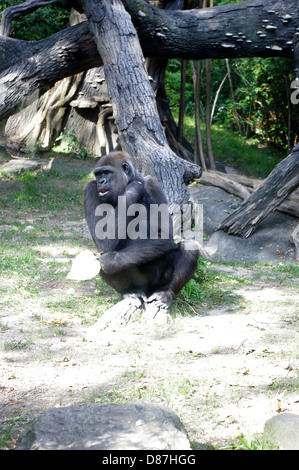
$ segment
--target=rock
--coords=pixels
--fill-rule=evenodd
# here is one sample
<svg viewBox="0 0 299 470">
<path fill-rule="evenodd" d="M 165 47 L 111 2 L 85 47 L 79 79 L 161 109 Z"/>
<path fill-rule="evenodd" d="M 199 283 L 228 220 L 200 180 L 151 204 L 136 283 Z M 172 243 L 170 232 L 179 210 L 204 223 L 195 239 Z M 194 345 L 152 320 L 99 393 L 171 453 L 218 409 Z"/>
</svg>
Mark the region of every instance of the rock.
<svg viewBox="0 0 299 470">
<path fill-rule="evenodd" d="M 83 252 L 79 253 L 73 261 L 71 270 L 67 276 L 67 279 L 74 280 L 86 280 L 91 279 L 97 275 L 100 271 L 101 267 L 100 263 L 97 259 L 93 253 L 88 250 L 84 250 Z"/>
<path fill-rule="evenodd" d="M 38 169 L 44 165 L 48 163 L 47 160 L 39 159 L 35 159 L 21 158 L 19 159 L 13 159 L 3 165 L 2 164 L 1 171 L 2 171 L 8 174 L 16 174 L 21 173 L 25 171 L 34 171 Z"/>
<path fill-rule="evenodd" d="M 281 450 L 299 450 L 299 416 L 295 414 L 289 413 L 282 413 L 266 421 L 264 428 L 264 439 L 266 443 L 272 445 L 277 446 Z"/>
<path fill-rule="evenodd" d="M 5 231 L 12 230 L 13 226 L 11 225 L 0 225 L 0 233 L 4 232 Z"/>
<path fill-rule="evenodd" d="M 187 434 L 176 414 L 165 407 L 144 401 L 125 404 L 111 404 L 105 405 L 99 404 L 88 407 L 74 407 L 54 408 L 46 411 L 34 425 L 31 431 L 24 436 L 16 450 L 191 450 Z"/>
<path fill-rule="evenodd" d="M 269 263 L 276 264 L 280 262 L 285 262 L 295 264 L 294 252 L 294 248 L 290 241 L 291 234 L 294 227 L 299 221 L 295 218 L 278 212 L 274 212 L 264 219 L 251 237 L 244 239 L 229 235 L 223 231 L 215 231 L 222 221 L 240 205 L 242 201 L 236 196 L 230 195 L 220 188 L 209 186 L 201 186 L 192 191 L 192 195 L 196 202 L 203 205 L 203 226 L 204 236 L 211 238 L 204 244 L 204 248 L 208 254 L 210 259 L 214 261 L 230 261 L 253 262 Z"/>
</svg>

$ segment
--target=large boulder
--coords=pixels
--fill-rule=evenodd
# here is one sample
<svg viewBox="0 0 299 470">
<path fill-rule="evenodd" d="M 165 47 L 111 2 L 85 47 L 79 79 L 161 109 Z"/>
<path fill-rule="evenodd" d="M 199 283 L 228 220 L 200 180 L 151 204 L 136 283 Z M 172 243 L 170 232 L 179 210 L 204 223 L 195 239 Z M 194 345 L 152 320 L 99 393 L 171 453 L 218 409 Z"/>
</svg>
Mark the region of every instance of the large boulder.
<svg viewBox="0 0 299 470">
<path fill-rule="evenodd" d="M 99 404 L 88 407 L 67 407 L 51 409 L 44 413 L 36 423 L 31 431 L 24 436 L 16 450 L 191 450 L 187 434 L 176 414 L 163 406 L 144 401 L 125 404 Z"/>
<path fill-rule="evenodd" d="M 290 240 L 291 235 L 294 228 L 298 223 L 298 219 L 275 211 L 263 220 L 251 237 L 244 239 L 229 235 L 223 231 L 216 231 L 220 224 L 226 217 L 237 209 L 242 202 L 240 198 L 229 194 L 220 188 L 212 186 L 203 186 L 199 185 L 192 189 L 192 195 L 195 201 L 203 206 L 203 230 L 205 238 L 208 239 L 204 244 L 204 248 L 212 261 L 222 261 L 255 262 L 275 264 L 285 262 L 295 264 L 294 247 Z"/>
<path fill-rule="evenodd" d="M 268 443 L 266 444 L 276 446 L 281 450 L 299 450 L 299 416 L 295 414 L 291 413 L 282 413 L 266 421 L 264 428 L 264 440 Z"/>
</svg>

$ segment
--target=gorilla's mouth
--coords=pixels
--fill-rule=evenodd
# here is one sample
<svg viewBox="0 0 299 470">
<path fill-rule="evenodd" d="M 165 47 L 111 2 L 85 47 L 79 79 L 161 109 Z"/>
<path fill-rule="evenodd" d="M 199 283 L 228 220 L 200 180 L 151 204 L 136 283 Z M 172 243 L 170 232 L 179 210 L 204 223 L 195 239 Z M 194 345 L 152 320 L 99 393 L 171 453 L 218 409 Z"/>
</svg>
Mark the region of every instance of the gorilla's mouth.
<svg viewBox="0 0 299 470">
<path fill-rule="evenodd" d="M 99 196 L 102 196 L 108 193 L 108 190 L 106 189 L 100 189 L 99 192 Z"/>
</svg>

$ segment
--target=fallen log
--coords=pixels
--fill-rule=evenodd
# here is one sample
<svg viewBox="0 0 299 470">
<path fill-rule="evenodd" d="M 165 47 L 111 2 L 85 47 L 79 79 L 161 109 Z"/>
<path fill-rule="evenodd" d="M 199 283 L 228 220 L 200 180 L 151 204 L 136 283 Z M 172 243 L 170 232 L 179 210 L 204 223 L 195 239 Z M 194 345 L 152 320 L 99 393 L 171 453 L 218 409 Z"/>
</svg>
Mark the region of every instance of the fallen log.
<svg viewBox="0 0 299 470">
<path fill-rule="evenodd" d="M 229 234 L 246 238 L 250 237 L 264 218 L 280 206 L 285 200 L 299 185 L 299 144 L 297 144 L 290 154 L 276 166 L 270 174 L 252 193 L 241 205 L 237 210 L 223 221 L 218 228 L 218 230 L 223 230 Z"/>
<path fill-rule="evenodd" d="M 263 180 L 256 179 L 241 175 L 231 174 L 226 174 L 216 171 L 203 172 L 201 179 L 197 181 L 204 185 L 211 185 L 217 187 L 219 187 L 229 193 L 239 197 L 245 201 L 249 195 L 263 183 Z M 276 209 L 277 211 L 299 218 L 299 189 L 295 189 Z"/>
<path fill-rule="evenodd" d="M 222 173 L 217 172 L 213 171 L 203 171 L 200 179 L 200 183 L 204 185 L 208 185 L 215 186 L 219 187 L 229 193 L 239 197 L 245 200 L 250 194 L 249 190 L 243 185 L 233 180 Z"/>
</svg>

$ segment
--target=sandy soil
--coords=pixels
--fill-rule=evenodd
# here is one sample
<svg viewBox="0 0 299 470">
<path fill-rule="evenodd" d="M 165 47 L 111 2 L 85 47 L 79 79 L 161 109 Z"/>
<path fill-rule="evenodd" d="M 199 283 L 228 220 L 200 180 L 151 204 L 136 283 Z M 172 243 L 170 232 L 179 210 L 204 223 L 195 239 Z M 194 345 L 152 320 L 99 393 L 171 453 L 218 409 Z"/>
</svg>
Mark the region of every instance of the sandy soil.
<svg viewBox="0 0 299 470">
<path fill-rule="evenodd" d="M 242 297 L 240 304 L 209 310 L 198 306 L 199 314 L 193 317 L 175 317 L 171 325 L 145 324 L 141 317 L 137 322 L 116 329 L 100 331 L 97 323 L 87 326 L 82 324 L 77 317 L 67 316 L 67 326 L 63 326 L 63 318 L 58 321 L 63 334 L 49 334 L 49 330 L 32 319 L 38 308 L 23 309 L 22 305 L 12 311 L 8 308 L 1 311 L 1 322 L 7 326 L 0 331 L 0 356 L 1 372 L 0 395 L 0 421 L 4 430 L 13 425 L 6 437 L 6 445 L 13 449 L 17 443 L 19 434 L 44 410 L 53 407 L 96 403 L 133 401 L 145 399 L 164 404 L 177 413 L 187 430 L 190 440 L 200 446 L 215 446 L 222 448 L 242 434 L 249 442 L 253 435 L 262 434 L 265 421 L 279 412 L 289 411 L 299 413 L 299 299 L 297 287 L 282 285 L 280 279 L 255 278 L 252 269 L 218 266 L 217 269 L 251 280 L 237 291 Z M 3 346 L 12 341 L 19 342 L 20 346 L 27 342 L 27 348 L 9 350 Z M 73 282 L 69 288 L 77 292 L 83 289 L 91 289 L 92 285 Z M 51 289 L 59 290 L 59 284 L 47 286 L 47 296 L 51 296 Z"/>
</svg>

